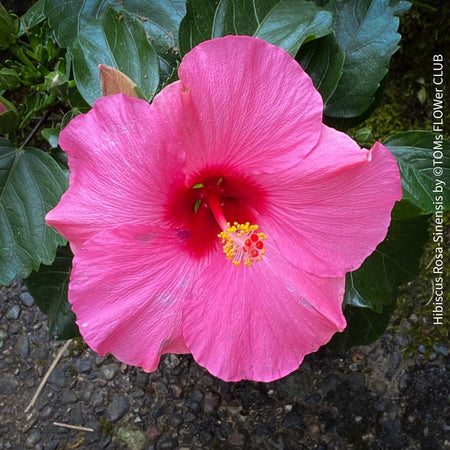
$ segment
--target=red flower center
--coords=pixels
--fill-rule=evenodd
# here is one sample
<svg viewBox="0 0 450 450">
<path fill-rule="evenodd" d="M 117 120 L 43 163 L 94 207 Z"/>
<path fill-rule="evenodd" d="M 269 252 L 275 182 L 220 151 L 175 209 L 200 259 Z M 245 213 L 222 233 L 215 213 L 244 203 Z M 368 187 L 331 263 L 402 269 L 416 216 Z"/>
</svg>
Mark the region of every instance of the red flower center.
<svg viewBox="0 0 450 450">
<path fill-rule="evenodd" d="M 168 219 L 174 227 L 189 232 L 184 235 L 186 246 L 193 256 L 201 257 L 217 247 L 222 241 L 225 256 L 238 266 L 242 263 L 248 266 L 261 259 L 265 251 L 264 243 L 265 235 L 258 231 L 258 225 L 253 225 L 258 214 L 264 209 L 265 195 L 263 190 L 247 177 L 234 174 L 228 174 L 222 170 L 208 170 L 196 177 L 195 182 L 192 187 L 181 186 L 175 191 L 168 208 Z"/>
</svg>

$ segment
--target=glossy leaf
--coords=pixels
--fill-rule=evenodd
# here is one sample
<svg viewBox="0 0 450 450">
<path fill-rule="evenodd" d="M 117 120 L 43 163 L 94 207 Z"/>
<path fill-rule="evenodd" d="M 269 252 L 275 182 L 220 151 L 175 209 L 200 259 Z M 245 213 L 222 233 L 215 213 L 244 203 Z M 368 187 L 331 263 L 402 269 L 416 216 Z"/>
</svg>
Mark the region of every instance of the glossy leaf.
<svg viewBox="0 0 450 450">
<path fill-rule="evenodd" d="M 400 36 L 397 32 L 399 20 L 395 15 L 396 9 L 390 7 L 389 0 L 333 0 L 326 5 L 333 15 L 333 26 L 340 48 L 345 54 L 345 59 L 342 76 L 334 93 L 327 104 L 326 115 L 334 117 L 350 118 L 362 115 L 373 103 L 378 87 L 388 71 L 388 66 L 391 56 L 397 49 Z"/>
<path fill-rule="evenodd" d="M 112 7 L 117 11 L 126 11 L 141 22 L 160 59 L 162 72 L 168 76 L 171 72 L 170 67 L 175 67 L 178 57 L 178 31 L 180 23 L 186 12 L 184 0 L 124 0 L 120 2 L 106 2 L 102 0 L 45 0 L 44 12 L 55 34 L 58 44 L 63 47 L 71 47 L 83 28 L 94 19 L 102 18 L 108 8 Z"/>
<path fill-rule="evenodd" d="M 151 98 L 157 89 L 159 82 L 159 62 L 155 51 L 146 36 L 145 30 L 138 21 L 125 12 L 119 14 L 110 8 L 101 20 L 96 20 L 86 25 L 83 32 L 75 42 L 72 50 L 74 75 L 78 89 L 85 100 L 90 104 L 102 95 L 101 84 L 98 65 L 103 64 L 118 69 L 134 81 L 143 91 L 146 98 Z"/>
<path fill-rule="evenodd" d="M 294 57 L 297 53 L 302 43 L 308 40 L 318 38 L 331 33 L 332 16 L 330 12 L 322 9 L 312 2 L 308 1 L 290 0 L 284 0 L 274 8 L 270 12 L 261 23 L 255 33 L 255 36 L 259 37 L 286 50 Z"/>
<path fill-rule="evenodd" d="M 392 306 L 386 307 L 383 311 L 378 313 L 366 308 L 362 308 L 350 306 L 346 306 L 343 311 L 347 321 L 347 328 L 341 333 L 336 333 L 327 345 L 330 348 L 337 351 L 343 351 L 352 347 L 360 345 L 367 345 L 375 341 L 383 335 L 388 325 L 394 308 Z"/>
<path fill-rule="evenodd" d="M 58 245 L 64 244 L 65 240 L 54 230 L 45 224 L 45 214 L 55 206 L 67 187 L 67 182 L 63 172 L 55 161 L 48 155 L 41 150 L 29 147 L 22 149 L 15 149 L 6 139 L 0 138 L 0 284 L 7 284 L 16 276 L 26 277 L 33 269 L 37 269 L 41 263 L 49 264 L 53 262 Z"/>
<path fill-rule="evenodd" d="M 201 42 L 211 39 L 213 35 L 212 29 L 213 31 L 215 12 L 219 1 L 201 0 L 187 0 L 186 7 L 186 14 L 180 24 L 179 37 L 179 42 L 181 54 L 184 55 L 194 47 Z"/>
<path fill-rule="evenodd" d="M 426 214 L 434 212 L 438 203 L 446 210 L 450 209 L 450 141 L 443 138 L 442 134 L 425 131 L 409 131 L 398 133 L 386 139 L 384 143 L 396 157 L 401 173 L 403 192 L 403 198 L 409 200 L 418 207 Z"/>
<path fill-rule="evenodd" d="M 281 3 L 280 0 L 221 0 L 216 11 L 214 19 L 212 37 L 218 37 L 232 34 L 253 35 L 261 23 L 274 7 Z"/>
<path fill-rule="evenodd" d="M 20 36 L 27 32 L 31 28 L 38 25 L 45 20 L 44 9 L 44 4 L 45 0 L 39 0 L 34 3 L 20 19 L 20 27 L 19 36 Z"/>
<path fill-rule="evenodd" d="M 352 306 L 368 308 L 381 314 L 384 306 L 394 304 L 397 297 L 399 287 L 419 274 L 420 259 L 428 236 L 428 217 L 424 216 L 411 218 L 393 218 L 390 226 L 387 237 L 366 260 L 358 270 L 347 274 L 346 281 L 346 289 L 344 303 Z M 402 204 L 397 204 L 395 208 L 403 208 Z M 399 216 L 394 209 L 393 217 Z"/>
<path fill-rule="evenodd" d="M 9 47 L 10 44 L 16 41 L 16 31 L 14 21 L 8 12 L 0 2 L 0 50 L 4 50 Z"/>
<path fill-rule="evenodd" d="M 48 325 L 50 334 L 61 339 L 69 339 L 80 335 L 75 320 L 75 316 L 68 301 L 68 286 L 69 282 L 72 257 L 68 249 L 63 248 L 58 250 L 54 263 L 50 266 L 42 265 L 38 272 L 34 272 L 24 281 L 27 287 L 41 311 L 47 315 Z"/>
<path fill-rule="evenodd" d="M 340 51 L 334 34 L 330 34 L 319 39 L 316 39 L 302 46 L 299 53 L 296 58 L 305 71 L 310 75 L 316 88 L 320 93 L 325 104 L 334 92 L 336 88 L 342 73 L 344 61 L 344 53 Z"/>
</svg>

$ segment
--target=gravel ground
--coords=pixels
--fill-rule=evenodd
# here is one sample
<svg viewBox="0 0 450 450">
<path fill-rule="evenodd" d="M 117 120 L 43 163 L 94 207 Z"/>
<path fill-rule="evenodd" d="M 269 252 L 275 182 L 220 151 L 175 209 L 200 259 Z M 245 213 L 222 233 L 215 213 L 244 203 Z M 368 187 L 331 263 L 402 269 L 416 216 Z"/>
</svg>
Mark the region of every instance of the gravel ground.
<svg viewBox="0 0 450 450">
<path fill-rule="evenodd" d="M 410 334 L 419 319 L 414 313 L 398 327 L 392 327 L 373 345 L 358 347 L 338 355 L 324 348 L 307 358 L 298 370 L 284 379 L 270 383 L 239 382 L 225 383 L 211 376 L 187 355 L 164 355 L 158 370 L 153 375 L 122 364 L 110 356 L 100 358 L 80 341 L 72 341 L 49 378 L 35 405 L 28 413 L 24 412 L 47 370 L 64 343 L 48 336 L 45 318 L 20 282 L 8 287 L 0 287 L 0 449 L 149 449 L 277 449 L 450 449 L 450 384 L 447 370 L 450 361 L 448 340 L 434 345 L 430 352 L 423 346 L 405 356 L 405 349 L 412 341 Z M 75 430 L 53 424 L 56 422 L 89 428 L 93 431 Z"/>
</svg>

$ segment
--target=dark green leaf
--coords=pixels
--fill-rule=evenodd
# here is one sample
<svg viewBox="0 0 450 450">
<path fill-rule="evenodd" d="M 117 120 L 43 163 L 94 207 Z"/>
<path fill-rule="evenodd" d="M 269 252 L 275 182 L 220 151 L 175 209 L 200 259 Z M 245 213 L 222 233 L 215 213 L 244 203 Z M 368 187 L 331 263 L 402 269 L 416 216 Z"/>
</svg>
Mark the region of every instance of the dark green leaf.
<svg viewBox="0 0 450 450">
<path fill-rule="evenodd" d="M 33 269 L 37 269 L 41 263 L 50 264 L 54 261 L 57 246 L 65 243 L 64 239 L 54 230 L 45 224 L 45 216 L 57 203 L 67 187 L 67 182 L 63 172 L 55 161 L 48 155 L 41 150 L 29 147 L 22 150 L 14 148 L 6 139 L 0 138 L 0 284 L 7 284 L 16 276 L 26 277 Z"/>
<path fill-rule="evenodd" d="M 125 12 L 117 13 L 110 8 L 101 20 L 96 20 L 86 25 L 83 32 L 75 42 L 72 50 L 74 75 L 78 89 L 86 101 L 91 104 L 102 95 L 98 68 L 98 64 L 104 64 L 119 70 L 133 80 L 143 91 L 147 98 L 151 98 L 157 89 L 159 82 L 159 62 L 155 51 L 146 36 L 145 30 L 138 21 Z"/>
<path fill-rule="evenodd" d="M 18 113 L 14 105 L 10 102 L 2 97 L 0 97 L 0 134 L 7 134 L 12 132 L 16 130 L 18 123 L 19 118 Z"/>
<path fill-rule="evenodd" d="M 71 46 L 79 35 L 81 29 L 94 19 L 103 17 L 108 7 L 113 7 L 118 11 L 125 10 L 141 22 L 160 59 L 162 71 L 166 77 L 171 73 L 170 67 L 175 67 L 178 56 L 178 31 L 180 23 L 186 12 L 184 0 L 124 0 L 120 2 L 107 2 L 103 0 L 45 0 L 44 12 L 48 18 L 50 25 L 54 30 L 56 38 L 60 46 L 65 47 Z"/>
<path fill-rule="evenodd" d="M 347 328 L 341 333 L 336 333 L 328 345 L 329 348 L 338 351 L 343 351 L 349 348 L 360 345 L 367 345 L 373 342 L 382 336 L 388 325 L 394 307 L 388 307 L 379 313 L 374 312 L 367 308 L 362 308 L 347 306 L 344 309 L 344 314 L 347 320 Z"/>
<path fill-rule="evenodd" d="M 123 8 L 142 22 L 148 36 L 160 59 L 162 78 L 167 78 L 172 73 L 172 68 L 176 66 L 179 59 L 179 34 L 180 23 L 186 13 L 186 9 L 185 0 L 123 0 Z"/>
<path fill-rule="evenodd" d="M 10 47 L 8 46 L 16 41 L 16 30 L 14 21 L 10 15 L 0 2 L 0 51 Z"/>
<path fill-rule="evenodd" d="M 450 209 L 450 141 L 443 138 L 443 134 L 427 131 L 409 131 L 396 134 L 386 139 L 384 143 L 396 157 L 400 169 L 403 189 L 403 198 L 408 200 L 421 209 L 424 214 L 434 213 L 438 207 L 440 211 Z"/>
<path fill-rule="evenodd" d="M 60 128 L 43 128 L 41 132 L 43 138 L 47 140 L 51 147 L 52 148 L 56 148 L 58 147 Z"/>
<path fill-rule="evenodd" d="M 299 53 L 296 58 L 305 71 L 310 75 L 316 88 L 321 93 L 324 105 L 334 92 L 341 76 L 344 63 L 344 53 L 340 51 L 334 34 L 330 34 L 319 39 L 316 39 L 302 46 Z"/>
<path fill-rule="evenodd" d="M 347 274 L 346 281 L 346 289 L 344 303 L 352 306 L 369 308 L 376 312 L 382 313 L 384 305 L 391 305 L 395 303 L 400 285 L 414 278 L 419 272 L 420 259 L 423 253 L 423 249 L 428 237 L 428 216 L 401 219 L 393 218 L 386 238 L 366 260 L 358 270 Z M 394 211 L 393 216 L 398 216 Z"/>
<path fill-rule="evenodd" d="M 278 5 L 283 0 L 221 0 L 217 9 L 214 19 L 212 37 L 219 37 L 231 34 L 238 35 L 253 35 L 264 19 L 274 7 Z"/>
<path fill-rule="evenodd" d="M 332 22 L 332 16 L 330 12 L 322 9 L 312 2 L 299 0 L 284 0 L 274 8 L 270 12 L 261 23 L 254 35 L 287 50 L 294 58 L 303 42 L 324 36 L 332 32 L 331 24 Z"/>
<path fill-rule="evenodd" d="M 59 249 L 54 263 L 50 266 L 41 265 L 39 272 L 33 272 L 25 281 L 26 286 L 41 310 L 47 315 L 49 331 L 51 335 L 56 336 L 61 339 L 70 339 L 79 335 L 78 327 L 75 322 L 75 316 L 68 301 L 68 288 L 72 258 L 70 252 L 66 249 Z"/>
<path fill-rule="evenodd" d="M 218 1 L 204 0 L 187 0 L 186 7 L 186 14 L 182 21 L 181 21 L 179 33 L 179 43 L 181 54 L 184 55 L 194 47 L 201 42 L 211 39 L 216 8 Z"/>
<path fill-rule="evenodd" d="M 44 4 L 45 0 L 39 0 L 35 3 L 34 3 L 20 19 L 20 29 L 19 36 L 20 36 L 27 32 L 29 29 L 38 25 L 45 20 L 44 9 Z"/>
<path fill-rule="evenodd" d="M 390 0 L 389 5 L 392 8 L 395 15 L 400 16 L 406 13 L 410 8 L 412 4 L 410 1 L 402 0 Z"/>
<path fill-rule="evenodd" d="M 65 48 L 71 46 L 77 37 L 82 27 L 86 25 L 88 21 L 99 17 L 103 11 L 110 4 L 102 0 L 45 0 L 44 7 L 44 12 L 54 33 L 59 46 Z"/>
<path fill-rule="evenodd" d="M 333 14 L 333 26 L 340 48 L 345 54 L 343 74 L 333 95 L 328 101 L 326 112 L 327 116 L 349 118 L 359 116 L 365 112 L 373 102 L 377 90 L 388 69 L 388 65 L 392 55 L 397 49 L 400 36 L 397 32 L 399 20 L 395 15 L 395 11 L 389 6 L 389 0 L 332 0 L 327 6 Z"/>
</svg>

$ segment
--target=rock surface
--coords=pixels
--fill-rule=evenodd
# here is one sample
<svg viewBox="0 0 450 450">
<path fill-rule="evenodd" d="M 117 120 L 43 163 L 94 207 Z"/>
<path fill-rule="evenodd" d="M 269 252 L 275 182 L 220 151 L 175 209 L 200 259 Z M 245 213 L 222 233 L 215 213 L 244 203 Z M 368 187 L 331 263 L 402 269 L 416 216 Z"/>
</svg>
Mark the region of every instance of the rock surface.
<svg viewBox="0 0 450 450">
<path fill-rule="evenodd" d="M 337 354 L 325 349 L 307 357 L 299 369 L 284 379 L 270 383 L 256 383 L 252 382 L 226 383 L 214 378 L 188 355 L 165 355 L 157 371 L 148 375 L 140 369 L 124 365 L 110 356 L 103 358 L 96 355 L 80 341 L 72 341 L 30 411 L 24 412 L 52 361 L 64 343 L 48 335 L 45 317 L 24 292 L 23 286 L 17 282 L 9 287 L 0 288 L 0 449 L 127 449 L 136 450 L 191 449 L 293 449 L 444 449 L 449 448 L 450 414 L 448 406 L 450 397 L 448 342 L 437 343 L 432 349 L 433 357 L 418 350 L 405 357 L 403 350 L 408 338 L 392 328 L 375 344 L 355 348 L 345 353 Z M 88 428 L 93 431 L 76 430 L 59 426 L 55 422 Z"/>
</svg>

